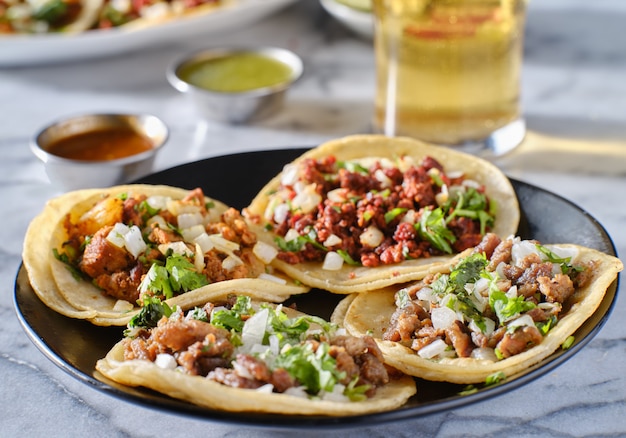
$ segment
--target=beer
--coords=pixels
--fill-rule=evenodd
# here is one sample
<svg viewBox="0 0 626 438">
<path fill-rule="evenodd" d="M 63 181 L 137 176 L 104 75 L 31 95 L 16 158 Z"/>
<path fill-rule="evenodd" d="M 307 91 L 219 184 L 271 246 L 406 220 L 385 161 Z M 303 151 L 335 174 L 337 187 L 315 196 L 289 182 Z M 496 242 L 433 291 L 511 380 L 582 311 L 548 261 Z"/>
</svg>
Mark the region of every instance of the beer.
<svg viewBox="0 0 626 438">
<path fill-rule="evenodd" d="M 485 139 L 494 131 L 520 118 L 519 91 L 525 9 L 525 0 L 374 0 L 377 82 L 375 123 L 377 130 L 389 135 L 404 135 L 440 144 L 453 145 Z"/>
</svg>

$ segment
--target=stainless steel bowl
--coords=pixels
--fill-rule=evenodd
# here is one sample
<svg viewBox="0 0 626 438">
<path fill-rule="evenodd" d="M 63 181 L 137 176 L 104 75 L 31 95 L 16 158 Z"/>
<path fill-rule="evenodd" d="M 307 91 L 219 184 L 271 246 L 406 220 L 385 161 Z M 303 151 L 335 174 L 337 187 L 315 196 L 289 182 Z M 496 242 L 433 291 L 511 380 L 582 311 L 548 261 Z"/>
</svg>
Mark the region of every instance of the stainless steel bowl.
<svg viewBox="0 0 626 438">
<path fill-rule="evenodd" d="M 167 73 L 168 80 L 172 86 L 181 92 L 189 94 L 201 115 L 209 120 L 232 124 L 239 124 L 262 119 L 275 114 L 282 108 L 285 98 L 285 94 L 292 84 L 299 79 L 303 71 L 303 62 L 295 53 L 285 49 L 272 47 L 253 48 L 243 47 L 234 48 L 212 48 L 186 55 L 172 63 L 169 67 Z M 242 52 L 247 53 L 255 53 L 281 61 L 290 67 L 292 73 L 288 80 L 275 85 L 242 92 L 226 92 L 212 91 L 193 85 L 181 78 L 180 73 L 184 68 L 196 63 Z"/>
<path fill-rule="evenodd" d="M 128 182 L 151 172 L 153 167 L 154 159 L 166 142 L 169 136 L 169 130 L 163 121 L 153 115 L 143 114 L 136 115 L 128 114 L 93 114 L 73 117 L 55 122 L 46 127 L 33 138 L 30 145 L 33 152 L 44 164 L 46 172 L 51 182 L 64 190 L 73 190 L 87 188 L 106 187 Z M 153 149 L 126 157 L 117 159 L 96 161 L 69 159 L 55 155 L 49 151 L 50 147 L 61 139 L 93 131 L 110 129 L 115 128 L 129 128 L 149 138 L 153 144 Z"/>
</svg>

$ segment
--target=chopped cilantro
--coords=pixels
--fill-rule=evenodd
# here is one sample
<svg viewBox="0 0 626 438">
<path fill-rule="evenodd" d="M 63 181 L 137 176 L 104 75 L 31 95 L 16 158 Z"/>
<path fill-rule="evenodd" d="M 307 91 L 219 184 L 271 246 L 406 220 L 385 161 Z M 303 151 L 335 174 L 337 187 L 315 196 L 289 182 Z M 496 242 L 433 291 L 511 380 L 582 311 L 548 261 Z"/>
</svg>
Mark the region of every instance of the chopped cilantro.
<svg viewBox="0 0 626 438">
<path fill-rule="evenodd" d="M 498 371 L 487 376 L 485 383 L 485 386 L 491 386 L 506 380 L 506 376 L 503 371 Z"/>
<path fill-rule="evenodd" d="M 173 313 L 173 309 L 166 303 L 155 297 L 145 296 L 142 305 L 141 310 L 133 317 L 131 319 L 128 324 L 128 328 L 151 328 L 156 327 L 158 322 L 163 316 L 168 317 Z M 124 335 L 128 335 L 131 331 L 126 331 Z"/>
<path fill-rule="evenodd" d="M 165 267 L 154 262 L 150 268 L 141 283 L 139 289 L 142 294 L 149 292 L 153 294 L 164 296 L 167 299 L 172 298 L 175 294 L 187 292 L 198 288 L 208 284 L 208 279 L 202 274 L 196 271 L 194 265 L 181 255 L 169 255 L 166 260 Z"/>
<path fill-rule="evenodd" d="M 369 170 L 365 167 L 359 163 L 350 161 L 339 161 L 338 160 L 337 165 L 339 168 L 343 168 L 353 173 L 359 173 L 365 175 L 369 175 Z"/>
<path fill-rule="evenodd" d="M 204 309 L 199 307 L 195 307 L 189 311 L 186 316 L 188 319 L 192 319 L 201 321 L 205 322 L 209 322 L 209 317 Z"/>
<path fill-rule="evenodd" d="M 343 250 L 338 250 L 336 251 L 344 261 L 345 262 L 350 265 L 356 266 L 360 266 L 362 264 L 358 261 L 353 259 L 349 253 L 347 251 Z"/>
<path fill-rule="evenodd" d="M 243 316 L 249 316 L 253 313 L 250 297 L 244 296 L 238 296 L 236 301 L 231 309 L 220 309 L 212 312 L 210 322 L 215 326 L 224 328 L 239 333 L 243 330 L 244 321 Z"/>
<path fill-rule="evenodd" d="M 496 314 L 501 324 L 520 314 L 524 313 L 536 307 L 534 303 L 525 300 L 525 296 L 517 296 L 512 298 L 508 297 L 505 293 L 499 290 L 491 290 L 489 297 L 489 304 Z"/>
<path fill-rule="evenodd" d="M 277 237 L 274 239 L 277 245 L 282 251 L 291 252 L 298 252 L 302 250 L 307 243 L 312 244 L 315 248 L 327 251 L 328 249 L 318 242 L 316 240 L 316 234 L 312 229 L 308 234 L 299 236 L 294 239 L 288 241 L 281 237 Z"/>
<path fill-rule="evenodd" d="M 403 208 L 397 207 L 389 211 L 384 214 L 384 219 L 386 224 L 388 224 L 401 214 L 407 211 L 407 208 Z"/>
<path fill-rule="evenodd" d="M 441 208 L 424 210 L 419 222 L 415 226 L 418 233 L 421 238 L 431 243 L 433 247 L 441 251 L 449 254 L 453 252 L 452 248 L 450 244 L 455 242 L 456 238 L 452 232 L 447 228 L 444 219 L 444 214 Z"/>
<path fill-rule="evenodd" d="M 571 263 L 571 257 L 565 257 L 563 258 L 559 257 L 553 252 L 543 245 L 537 244 L 536 247 L 540 252 L 544 254 L 549 262 L 554 263 L 560 265 L 561 272 L 566 275 L 568 275 L 574 272 L 579 272 L 583 270 L 583 268 L 579 266 L 573 266 Z"/>
<path fill-rule="evenodd" d="M 569 336 L 563 343 L 561 346 L 562 349 L 565 350 L 569 349 L 573 345 L 575 341 L 575 337 L 573 336 Z"/>
</svg>

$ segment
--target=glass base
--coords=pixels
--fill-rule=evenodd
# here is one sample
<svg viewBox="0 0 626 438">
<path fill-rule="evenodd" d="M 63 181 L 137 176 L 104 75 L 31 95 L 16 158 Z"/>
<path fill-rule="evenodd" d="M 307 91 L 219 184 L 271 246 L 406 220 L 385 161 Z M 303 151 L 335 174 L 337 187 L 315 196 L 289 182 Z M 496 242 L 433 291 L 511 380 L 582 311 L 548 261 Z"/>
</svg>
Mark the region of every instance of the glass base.
<svg viewBox="0 0 626 438">
<path fill-rule="evenodd" d="M 524 118 L 519 118 L 493 132 L 487 138 L 479 140 L 472 140 L 457 144 L 443 144 L 428 142 L 474 155 L 487 159 L 498 157 L 509 153 L 522 143 L 526 134 L 526 124 Z"/>
</svg>

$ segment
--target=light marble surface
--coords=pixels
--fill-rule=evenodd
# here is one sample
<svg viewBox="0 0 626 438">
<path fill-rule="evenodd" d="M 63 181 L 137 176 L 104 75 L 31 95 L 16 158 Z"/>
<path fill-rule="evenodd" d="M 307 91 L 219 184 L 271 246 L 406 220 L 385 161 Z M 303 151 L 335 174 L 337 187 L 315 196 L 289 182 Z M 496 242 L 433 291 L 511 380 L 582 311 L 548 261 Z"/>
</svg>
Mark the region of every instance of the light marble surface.
<svg viewBox="0 0 626 438">
<path fill-rule="evenodd" d="M 95 111 L 146 111 L 161 116 L 172 128 L 170 143 L 155 164 L 160 169 L 210 156 L 239 151 L 313 145 L 330 138 L 369 131 L 374 85 L 373 58 L 370 43 L 356 37 L 323 12 L 316 0 L 305 0 L 245 30 L 134 54 L 68 64 L 0 69 L 0 210 L 2 218 L 0 260 L 0 316 L 0 398 L 3 407 L 0 436 L 118 437 L 177 436 L 280 436 L 283 432 L 260 430 L 182 417 L 130 404 L 101 393 L 72 378 L 43 356 L 25 335 L 16 317 L 12 299 L 15 275 L 21 262 L 22 237 L 30 220 L 57 191 L 49 185 L 42 166 L 29 151 L 28 141 L 41 126 L 64 115 Z M 626 92 L 625 3 L 621 0 L 535 0 L 530 3 L 523 85 L 523 103 L 530 130 L 526 143 L 510 155 L 496 162 L 510 175 L 549 190 L 573 201 L 601 222 L 613 238 L 619 253 L 626 253 Z M 329 436 L 556 436 L 626 436 L 626 300 L 621 296 L 610 319 L 595 339 L 568 362 L 528 385 L 504 395 L 453 411 L 365 429 L 324 431 Z M 274 119 L 253 125 L 234 127 L 200 123 L 186 99 L 166 84 L 164 67 L 179 53 L 210 44 L 251 42 L 292 48 L 304 58 L 306 74 L 289 95 L 285 111 Z"/>
</svg>

